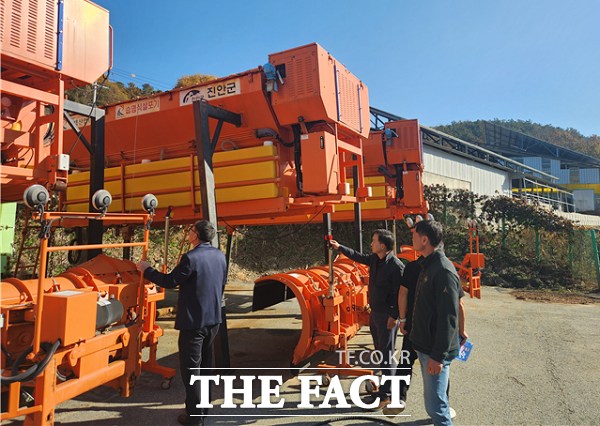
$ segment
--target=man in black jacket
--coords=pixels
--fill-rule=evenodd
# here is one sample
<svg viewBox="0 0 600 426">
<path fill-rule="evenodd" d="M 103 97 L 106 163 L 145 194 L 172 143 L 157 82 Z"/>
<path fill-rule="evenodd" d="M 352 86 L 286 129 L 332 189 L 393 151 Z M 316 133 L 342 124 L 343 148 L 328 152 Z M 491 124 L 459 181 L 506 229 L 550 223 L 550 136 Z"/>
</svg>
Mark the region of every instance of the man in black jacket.
<svg viewBox="0 0 600 426">
<path fill-rule="evenodd" d="M 218 331 L 221 320 L 221 303 L 226 281 L 226 260 L 224 255 L 219 249 L 212 247 L 210 243 L 216 234 L 216 229 L 210 222 L 203 220 L 195 223 L 189 235 L 189 241 L 194 247 L 187 253 L 183 255 L 178 265 L 168 275 L 154 270 L 146 260 L 138 262 L 137 267 L 146 279 L 164 288 L 179 288 L 175 329 L 180 330 L 178 343 L 181 373 L 186 392 L 186 414 L 178 416 L 178 423 L 185 425 L 203 425 L 203 415 L 207 414 L 207 409 L 200 409 L 195 406 L 200 403 L 200 380 L 190 385 L 191 374 L 209 375 L 212 364 L 212 343 Z M 199 371 L 191 370 L 201 368 Z"/>
<path fill-rule="evenodd" d="M 420 361 L 423 379 L 425 408 L 435 425 L 452 426 L 447 394 L 450 362 L 458 355 L 459 343 L 459 326 L 458 322 L 460 281 L 455 268 L 451 261 L 447 259 L 443 251 L 438 249 L 443 239 L 443 231 L 441 223 L 427 220 L 417 223 L 413 233 L 413 248 L 423 256 L 421 263 L 422 269 L 416 287 L 410 339 Z"/>
<path fill-rule="evenodd" d="M 403 336 L 402 349 L 402 361 L 408 361 L 408 365 L 404 363 L 402 366 L 405 370 L 405 374 L 412 377 L 412 368 L 416 359 L 418 358 L 409 336 L 412 326 L 412 315 L 414 303 L 416 286 L 420 275 L 423 269 L 421 263 L 424 258 L 422 256 L 406 265 L 401 282 L 399 293 L 400 332 Z M 465 330 L 465 306 L 463 300 L 465 294 L 462 287 L 459 287 L 459 328 L 460 346 L 466 342 L 468 335 Z M 400 381 L 400 400 L 407 402 L 407 394 L 410 386 L 410 382 Z M 452 420 L 456 415 L 456 411 L 450 408 L 451 416 Z M 447 394 L 449 398 L 449 386 L 448 384 Z M 437 250 L 444 250 L 441 246 Z M 408 358 L 404 355 L 408 353 Z"/>
<path fill-rule="evenodd" d="M 369 323 L 375 349 L 380 356 L 379 363 L 382 376 L 395 376 L 397 371 L 397 365 L 394 355 L 399 323 L 398 302 L 398 293 L 400 282 L 404 268 L 403 263 L 393 254 L 393 236 L 391 232 L 383 229 L 374 230 L 371 244 L 372 254 L 362 254 L 340 244 L 336 240 L 331 241 L 331 246 L 352 260 L 369 266 L 370 270 L 369 281 L 369 304 L 371 308 Z M 387 381 L 380 386 L 378 393 L 373 394 L 374 398 L 369 404 L 379 397 L 379 402 L 375 409 L 379 410 L 391 403 L 391 382 Z"/>
</svg>

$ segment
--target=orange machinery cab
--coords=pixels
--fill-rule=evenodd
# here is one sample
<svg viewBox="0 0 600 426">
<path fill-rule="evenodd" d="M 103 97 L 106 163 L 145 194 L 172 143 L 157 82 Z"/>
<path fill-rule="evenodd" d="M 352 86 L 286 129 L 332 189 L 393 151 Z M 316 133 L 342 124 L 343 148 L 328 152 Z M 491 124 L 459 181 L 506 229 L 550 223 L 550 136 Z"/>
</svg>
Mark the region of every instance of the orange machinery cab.
<svg viewBox="0 0 600 426">
<path fill-rule="evenodd" d="M 226 220 L 283 216 L 311 213 L 328 205 L 356 201 L 350 195 L 347 174 L 354 164 L 360 164 L 359 195 L 364 200 L 367 194 L 362 177 L 362 143 L 368 135 L 368 89 L 316 43 L 268 56 L 270 66 L 276 69 L 276 92 L 263 67 L 197 85 L 106 106 L 105 155 L 106 159 L 105 182 L 114 186 L 110 191 L 117 203 L 110 207 L 136 211 L 140 209 L 138 200 L 148 189 L 158 197 L 159 206 L 154 223 L 159 223 L 167 206 L 179 204 L 174 221 L 187 222 L 200 218 L 201 213 L 196 148 L 193 102 L 199 100 L 241 115 L 241 127 L 223 123 L 213 156 L 218 214 Z M 68 183 L 80 186 L 76 194 L 67 192 L 66 210 L 75 211 L 87 203 L 88 172 L 73 176 Z M 89 168 L 89 154 L 79 142 L 72 151 L 72 158 L 78 168 Z M 73 131 L 65 131 L 65 151 L 69 151 L 77 138 Z M 211 135 L 217 121 L 211 119 Z M 298 144 L 301 151 L 300 159 L 295 152 Z M 298 179 L 298 168 L 302 171 L 302 180 Z M 258 164 L 267 162 L 266 169 Z"/>
<path fill-rule="evenodd" d="M 370 119 L 367 87 L 317 43 L 308 45 L 269 55 L 269 61 L 285 83 L 278 86 L 277 92 L 272 92 L 272 105 L 280 124 L 284 126 L 298 123 L 301 116 L 305 122 L 324 120 L 339 123 L 340 138 L 353 138 L 360 137 L 367 138 L 369 133 Z"/>
<path fill-rule="evenodd" d="M 65 190 L 69 165 L 68 155 L 63 153 L 63 134 L 62 130 L 64 90 L 96 81 L 109 67 L 110 46 L 109 15 L 108 11 L 87 0 L 51 1 L 23 0 L 2 0 L 1 51 L 2 72 L 1 79 L 1 116 L 0 136 L 2 155 L 1 183 L 2 187 L 2 202 L 21 200 L 25 188 L 34 183 L 45 185 L 50 189 Z"/>
<path fill-rule="evenodd" d="M 427 208 L 423 196 L 422 170 L 423 172 L 422 145 L 418 120 L 405 120 L 385 123 L 383 131 L 371 132 L 369 139 L 365 143 L 365 176 L 383 176 L 381 166 L 387 171 L 386 180 L 391 187 L 395 189 L 396 194 L 392 203 L 400 209 L 397 215 L 412 213 L 426 212 Z M 397 197 L 400 190 L 401 196 Z"/>
</svg>

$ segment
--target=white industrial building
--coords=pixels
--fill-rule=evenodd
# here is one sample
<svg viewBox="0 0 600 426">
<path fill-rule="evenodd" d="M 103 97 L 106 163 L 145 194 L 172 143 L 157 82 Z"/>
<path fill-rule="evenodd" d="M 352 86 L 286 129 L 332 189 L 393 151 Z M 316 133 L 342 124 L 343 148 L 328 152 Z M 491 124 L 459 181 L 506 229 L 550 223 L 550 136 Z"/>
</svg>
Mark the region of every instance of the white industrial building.
<svg viewBox="0 0 600 426">
<path fill-rule="evenodd" d="M 600 169 L 589 162 L 596 161 L 600 167 L 600 161 L 576 152 L 549 144 L 542 145 L 543 141 L 535 140 L 535 145 L 554 154 L 558 158 L 548 158 L 540 156 L 515 156 L 509 157 L 510 150 L 500 149 L 492 143 L 485 147 L 467 142 L 420 124 L 423 146 L 424 180 L 425 185 L 442 184 L 451 189 L 464 189 L 480 195 L 493 196 L 517 196 L 527 199 L 534 199 L 547 208 L 562 216 L 586 226 L 600 227 L 600 217 L 582 214 L 576 212 L 593 210 L 597 204 L 594 200 L 594 192 L 597 187 L 596 199 L 600 202 Z M 403 118 L 371 107 L 372 129 L 382 128 L 385 121 L 395 121 Z M 527 135 L 518 134 L 521 155 L 525 152 L 522 148 Z M 513 144 L 516 137 L 513 133 Z"/>
</svg>

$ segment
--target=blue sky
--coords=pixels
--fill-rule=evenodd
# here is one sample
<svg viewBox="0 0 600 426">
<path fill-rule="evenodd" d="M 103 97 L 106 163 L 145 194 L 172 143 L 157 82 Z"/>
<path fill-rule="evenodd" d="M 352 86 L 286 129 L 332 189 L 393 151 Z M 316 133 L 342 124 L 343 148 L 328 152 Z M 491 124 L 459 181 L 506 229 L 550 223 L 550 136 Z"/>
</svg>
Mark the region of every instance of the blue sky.
<svg viewBox="0 0 600 426">
<path fill-rule="evenodd" d="M 600 135 L 600 0 L 488 0 L 304 1 L 172 0 L 94 0 L 109 11 L 114 33 L 114 81 L 149 83 L 161 90 L 171 89 L 179 76 L 198 72 L 225 76 L 266 64 L 269 54 L 314 42 L 319 43 L 368 86 L 371 106 L 408 118 L 418 118 L 423 125 L 434 126 L 461 120 L 492 119 L 519 119 L 579 130 L 584 136 Z"/>
</svg>

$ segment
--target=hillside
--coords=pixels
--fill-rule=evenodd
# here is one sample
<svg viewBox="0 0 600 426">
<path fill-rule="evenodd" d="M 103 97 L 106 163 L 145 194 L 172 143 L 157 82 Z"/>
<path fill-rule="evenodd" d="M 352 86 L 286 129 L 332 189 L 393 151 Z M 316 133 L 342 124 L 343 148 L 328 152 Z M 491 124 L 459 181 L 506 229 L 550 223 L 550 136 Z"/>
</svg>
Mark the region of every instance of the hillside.
<svg viewBox="0 0 600 426">
<path fill-rule="evenodd" d="M 545 125 L 534 123 L 529 120 L 501 120 L 497 118 L 488 121 L 503 127 L 543 140 L 547 142 L 567 148 L 596 158 L 600 158 L 600 138 L 597 134 L 589 137 L 583 136 L 580 132 L 572 128 L 563 129 L 549 124 Z M 436 129 L 461 139 L 468 142 L 485 143 L 484 128 L 484 120 L 478 120 L 476 121 L 454 121 L 448 125 L 437 126 Z"/>
</svg>

